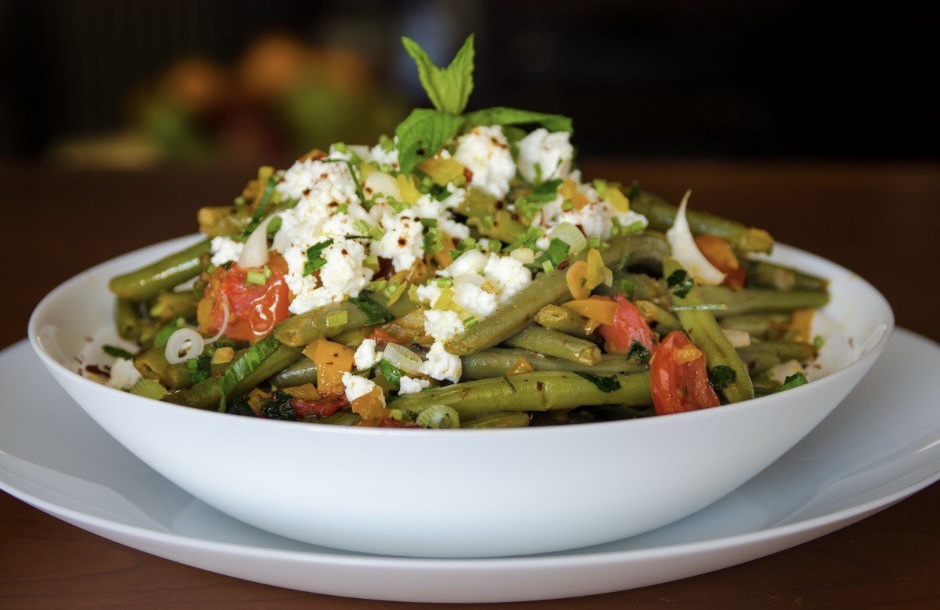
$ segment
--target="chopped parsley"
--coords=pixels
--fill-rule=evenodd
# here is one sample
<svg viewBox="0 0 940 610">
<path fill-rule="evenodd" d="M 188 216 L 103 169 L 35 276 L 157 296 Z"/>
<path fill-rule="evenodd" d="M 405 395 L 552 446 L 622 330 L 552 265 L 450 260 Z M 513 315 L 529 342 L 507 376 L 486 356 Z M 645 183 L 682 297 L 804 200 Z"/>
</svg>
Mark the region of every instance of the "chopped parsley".
<svg viewBox="0 0 940 610">
<path fill-rule="evenodd" d="M 307 260 L 304 266 L 303 276 L 308 276 L 325 265 L 327 261 L 323 256 L 323 251 L 335 242 L 331 237 L 330 239 L 317 243 L 310 247 L 306 252 Z"/>
<path fill-rule="evenodd" d="M 716 391 L 721 391 L 736 381 L 736 373 L 731 367 L 723 365 L 713 367 L 708 373 L 709 381 Z"/>
<path fill-rule="evenodd" d="M 676 269 L 667 279 L 667 285 L 672 291 L 673 295 L 679 298 L 685 298 L 694 286 L 694 282 L 684 269 Z"/>
<path fill-rule="evenodd" d="M 575 372 L 575 374 L 594 384 L 599 390 L 606 393 L 610 393 L 621 389 L 621 385 L 619 379 L 615 376 L 600 376 L 587 373 Z"/>
</svg>

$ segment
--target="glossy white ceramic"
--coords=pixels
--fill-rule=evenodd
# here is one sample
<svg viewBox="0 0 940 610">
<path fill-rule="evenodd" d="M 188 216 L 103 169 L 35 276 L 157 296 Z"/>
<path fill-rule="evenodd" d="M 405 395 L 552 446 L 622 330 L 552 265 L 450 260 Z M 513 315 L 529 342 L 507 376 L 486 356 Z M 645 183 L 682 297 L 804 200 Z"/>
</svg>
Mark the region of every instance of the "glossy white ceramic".
<svg viewBox="0 0 940 610">
<path fill-rule="evenodd" d="M 358 554 L 300 543 L 255 529 L 227 516 L 192 497 L 143 464 L 93 422 L 53 381 L 25 341 L 0 353 L 0 488 L 67 522 L 126 545 L 185 564 L 252 581 L 325 594 L 399 601 L 484 603 L 545 599 L 603 593 L 665 582 L 731 566 L 786 549 L 865 518 L 940 479 L 940 428 L 932 379 L 940 365 L 940 346 L 899 328 L 871 372 L 819 427 L 770 467 L 705 510 L 653 532 L 598 546 L 553 554 L 508 558 L 456 560 L 418 559 Z"/>
<path fill-rule="evenodd" d="M 76 374 L 76 361 L 96 352 L 97 342 L 114 340 L 107 280 L 114 274 L 141 266 L 179 248 L 193 238 L 184 238 L 132 253 L 84 272 L 53 291 L 37 308 L 29 324 L 29 339 L 51 374 L 99 425 L 148 465 L 197 498 L 235 518 L 284 537 L 352 551 L 404 556 L 467 558 L 546 553 L 609 542 L 655 529 L 691 514 L 720 499 L 775 461 L 826 417 L 872 366 L 886 345 L 893 326 L 892 311 L 881 295 L 865 281 L 835 264 L 784 246 L 777 247 L 776 259 L 831 279 L 832 302 L 826 312 L 847 334 L 844 342 L 831 335 L 826 349 L 842 346 L 853 362 L 814 382 L 787 392 L 721 408 L 641 420 L 535 429 L 435 431 L 318 426 L 231 416 L 152 401 L 110 389 Z"/>
</svg>

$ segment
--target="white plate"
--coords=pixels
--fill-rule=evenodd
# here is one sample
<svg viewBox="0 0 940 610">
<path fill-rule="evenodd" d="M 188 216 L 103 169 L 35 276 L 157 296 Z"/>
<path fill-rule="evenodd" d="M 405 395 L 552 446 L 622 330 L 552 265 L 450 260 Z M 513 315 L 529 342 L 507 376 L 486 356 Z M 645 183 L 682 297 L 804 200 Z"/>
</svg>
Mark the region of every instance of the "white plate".
<svg viewBox="0 0 940 610">
<path fill-rule="evenodd" d="M 514 558 L 455 560 L 397 558 L 343 552 L 284 539 L 247 526 L 205 505 L 155 473 L 100 429 L 54 382 L 24 341 L 0 353 L 0 488 L 69 523 L 140 550 L 211 571 L 258 582 L 324 594 L 390 600 L 433 602 L 484 602 L 546 599 L 595 594 L 656 584 L 724 568 L 792 547 L 864 518 L 940 479 L 940 423 L 930 385 L 940 366 L 940 345 L 898 328 L 885 353 L 861 384 L 819 427 L 771 467 L 717 503 L 688 518 L 645 535 L 575 551 Z"/>
</svg>

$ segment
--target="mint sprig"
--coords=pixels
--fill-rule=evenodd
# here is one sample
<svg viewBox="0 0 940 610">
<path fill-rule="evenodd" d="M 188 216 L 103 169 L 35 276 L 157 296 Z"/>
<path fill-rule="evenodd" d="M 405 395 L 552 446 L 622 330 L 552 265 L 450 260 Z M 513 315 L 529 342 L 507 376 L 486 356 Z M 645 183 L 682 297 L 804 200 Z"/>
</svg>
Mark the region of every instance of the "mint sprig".
<svg viewBox="0 0 940 610">
<path fill-rule="evenodd" d="M 473 41 L 474 37 L 471 33 L 448 67 L 442 68 L 435 66 L 425 51 L 412 39 L 403 36 L 402 42 L 407 52 L 415 61 L 418 68 L 420 81 L 434 107 L 440 112 L 458 116 L 463 113 L 473 88 L 474 50 Z"/>
<path fill-rule="evenodd" d="M 474 63 L 474 35 L 470 34 L 448 67 L 435 66 L 425 51 L 412 39 L 403 36 L 402 42 L 405 49 L 417 65 L 420 81 L 434 109 L 415 109 L 396 129 L 400 171 L 408 175 L 421 161 L 435 156 L 447 143 L 465 128 L 476 126 L 505 125 L 537 125 L 552 131 L 573 131 L 570 118 L 558 115 L 504 107 L 494 107 L 463 114 L 474 85 L 473 77 Z"/>
<path fill-rule="evenodd" d="M 457 134 L 463 124 L 463 117 L 431 109 L 415 109 L 409 115 L 396 129 L 396 136 L 398 143 L 400 170 L 407 175 L 421 162 L 436 155 L 452 137 Z"/>
</svg>

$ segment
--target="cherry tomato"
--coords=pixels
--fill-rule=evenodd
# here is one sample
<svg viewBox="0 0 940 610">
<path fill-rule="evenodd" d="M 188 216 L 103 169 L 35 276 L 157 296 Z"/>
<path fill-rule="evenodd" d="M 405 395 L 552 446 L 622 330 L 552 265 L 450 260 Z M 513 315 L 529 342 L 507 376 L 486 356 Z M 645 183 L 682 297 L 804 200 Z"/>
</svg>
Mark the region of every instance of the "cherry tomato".
<svg viewBox="0 0 940 610">
<path fill-rule="evenodd" d="M 671 331 L 660 344 L 650 362 L 650 389 L 656 413 L 662 415 L 712 407 L 720 405 L 719 398 L 709 382 L 704 353 L 694 346 L 686 334 L 680 331 Z"/>
<path fill-rule="evenodd" d="M 652 354 L 656 348 L 656 341 L 655 336 L 637 307 L 627 299 L 625 295 L 617 293 L 615 297 L 616 307 L 613 324 L 602 324 L 598 327 L 598 331 L 605 339 L 605 349 L 608 353 L 627 354 L 636 340 Z"/>
<path fill-rule="evenodd" d="M 227 269 L 223 267 L 216 268 L 210 277 L 198 313 L 200 328 L 205 334 L 214 334 L 220 329 L 225 319 L 225 309 L 228 308 L 228 322 L 223 333 L 227 337 L 235 340 L 254 341 L 267 335 L 277 323 L 287 318 L 290 295 L 284 276 L 281 259 L 272 259 L 268 266 L 270 276 L 264 284 L 246 282 L 248 271 L 234 264 Z"/>
</svg>

